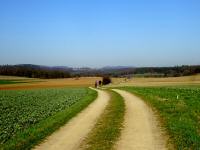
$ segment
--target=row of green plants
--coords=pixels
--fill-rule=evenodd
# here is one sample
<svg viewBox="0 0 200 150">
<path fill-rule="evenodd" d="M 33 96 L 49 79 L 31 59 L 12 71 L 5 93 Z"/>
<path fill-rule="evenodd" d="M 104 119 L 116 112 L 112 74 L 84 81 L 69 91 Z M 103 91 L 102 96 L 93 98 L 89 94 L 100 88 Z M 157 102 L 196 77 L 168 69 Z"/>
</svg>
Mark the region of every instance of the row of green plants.
<svg viewBox="0 0 200 150">
<path fill-rule="evenodd" d="M 14 84 L 23 83 L 27 83 L 25 81 L 21 80 L 4 80 L 0 79 L 0 85 L 3 84 Z"/>
<path fill-rule="evenodd" d="M 59 88 L 53 89 L 23 90 L 8 91 L 4 90 L 0 91 L 0 149 L 24 149 L 33 147 L 37 143 L 46 136 L 54 131 L 65 123 L 92 102 L 96 98 L 97 94 L 96 92 L 88 88 Z"/>
</svg>

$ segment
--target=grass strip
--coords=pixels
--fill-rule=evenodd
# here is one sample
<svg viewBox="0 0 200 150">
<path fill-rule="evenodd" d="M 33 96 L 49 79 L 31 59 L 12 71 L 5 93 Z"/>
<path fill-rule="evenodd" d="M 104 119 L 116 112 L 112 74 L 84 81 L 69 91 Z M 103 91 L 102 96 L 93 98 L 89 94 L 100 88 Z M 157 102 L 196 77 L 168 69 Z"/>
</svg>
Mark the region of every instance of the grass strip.
<svg viewBox="0 0 200 150">
<path fill-rule="evenodd" d="M 135 94 L 139 96 L 159 112 L 160 117 L 163 125 L 167 130 L 170 137 L 170 141 L 169 142 L 173 143 L 176 149 L 185 150 L 200 150 L 200 98 L 199 100 L 200 94 L 200 89 L 198 88 L 164 87 L 124 87 L 120 89 L 126 90 Z"/>
<path fill-rule="evenodd" d="M 0 80 L 0 85 L 9 84 L 16 84 L 23 83 L 27 83 L 27 82 L 19 80 Z"/>
<path fill-rule="evenodd" d="M 120 132 L 122 128 L 122 124 L 124 120 L 125 106 L 123 98 L 118 94 L 112 91 L 109 91 L 110 96 L 111 94 L 111 99 L 106 107 L 106 108 L 104 112 L 101 116 L 99 120 L 97 122 L 94 128 L 89 134 L 87 138 L 83 142 L 81 147 L 86 150 L 112 150 L 115 143 L 119 137 L 121 132 Z"/>
<path fill-rule="evenodd" d="M 5 143 L 0 149 L 7 150 L 14 149 L 16 150 L 29 149 L 33 148 L 35 145 L 39 144 L 42 140 L 43 139 L 48 136 L 55 131 L 65 124 L 72 118 L 75 116 L 81 111 L 88 106 L 91 102 L 95 100 L 97 96 L 97 92 L 93 90 L 87 90 L 89 91 L 86 97 L 85 97 L 70 107 L 64 110 L 59 112 L 54 115 L 49 117 L 44 120 L 40 121 L 39 123 L 32 126 L 20 133 L 19 133 L 13 138 Z"/>
</svg>

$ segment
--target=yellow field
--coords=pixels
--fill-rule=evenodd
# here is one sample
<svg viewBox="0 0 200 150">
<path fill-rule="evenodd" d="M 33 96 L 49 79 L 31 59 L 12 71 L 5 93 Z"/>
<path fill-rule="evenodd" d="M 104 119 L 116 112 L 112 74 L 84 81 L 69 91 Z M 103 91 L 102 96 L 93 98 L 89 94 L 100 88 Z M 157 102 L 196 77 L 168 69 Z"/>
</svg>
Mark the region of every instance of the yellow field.
<svg viewBox="0 0 200 150">
<path fill-rule="evenodd" d="M 101 80 L 101 78 L 99 77 L 88 77 L 74 78 L 56 79 L 34 79 L 28 78 L 12 77 L 0 76 L 0 79 L 15 80 L 21 80 L 29 83 L 12 84 L 8 84 L 0 85 L 0 90 L 3 89 L 24 89 L 37 88 L 60 87 L 86 87 L 93 86 L 96 80 Z"/>
<path fill-rule="evenodd" d="M 114 81 L 112 85 L 108 85 L 111 86 L 158 86 L 181 85 L 200 85 L 200 75 L 195 75 L 193 76 L 177 77 L 159 78 L 144 78 L 138 77 L 129 79 L 121 78 L 113 79 L 113 81 Z"/>
<path fill-rule="evenodd" d="M 76 78 L 56 79 L 37 79 L 20 77 L 0 76 L 0 79 L 15 80 L 19 80 L 27 82 L 28 83 L 12 84 L 4 84 L 0 85 L 0 90 L 7 89 L 5 90 L 14 89 L 29 89 L 34 88 L 63 87 L 85 87 L 94 86 L 95 81 L 97 80 L 101 80 L 101 78 L 99 77 L 86 77 Z M 112 78 L 113 83 L 109 86 L 113 87 L 118 86 L 160 86 L 179 85 L 200 85 L 200 75 L 197 75 L 193 76 L 179 77 L 159 78 L 138 78 L 140 77 L 128 79 L 124 78 Z"/>
</svg>

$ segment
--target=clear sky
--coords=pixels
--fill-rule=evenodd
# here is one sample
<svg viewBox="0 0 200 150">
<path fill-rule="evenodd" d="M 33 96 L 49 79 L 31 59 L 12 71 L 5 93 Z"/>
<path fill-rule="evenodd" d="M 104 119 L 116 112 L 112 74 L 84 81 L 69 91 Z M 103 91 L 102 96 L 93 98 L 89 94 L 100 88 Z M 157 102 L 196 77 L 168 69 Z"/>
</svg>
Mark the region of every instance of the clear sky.
<svg viewBox="0 0 200 150">
<path fill-rule="evenodd" d="M 200 0 L 0 0 L 0 64 L 23 64 L 27 63 L 53 66 L 56 65 L 76 67 L 80 67 L 87 66 L 91 67 L 114 66 L 170 66 L 186 64 L 200 64 Z"/>
</svg>

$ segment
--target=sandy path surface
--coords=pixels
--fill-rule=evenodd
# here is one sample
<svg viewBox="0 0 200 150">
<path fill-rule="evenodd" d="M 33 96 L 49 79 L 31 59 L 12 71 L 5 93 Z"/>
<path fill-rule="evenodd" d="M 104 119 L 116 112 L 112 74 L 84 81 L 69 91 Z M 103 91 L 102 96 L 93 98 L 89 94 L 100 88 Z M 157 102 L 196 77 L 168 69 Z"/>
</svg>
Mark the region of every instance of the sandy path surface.
<svg viewBox="0 0 200 150">
<path fill-rule="evenodd" d="M 98 94 L 98 96 L 96 100 L 80 113 L 65 125 L 46 139 L 43 143 L 35 147 L 35 150 L 74 150 L 78 149 L 82 140 L 86 137 L 89 132 L 94 126 L 97 120 L 105 108 L 108 103 L 109 99 L 109 94 L 103 91 L 99 90 L 97 90 Z"/>
<path fill-rule="evenodd" d="M 167 149 L 166 146 L 166 139 L 161 130 L 155 116 L 150 108 L 139 98 L 125 91 L 115 89 L 117 90 L 113 90 L 115 91 L 121 95 L 125 100 L 126 108 L 124 127 L 123 131 L 122 129 L 122 134 L 119 140 L 116 144 L 116 149 L 119 150 L 163 150 Z"/>
</svg>

